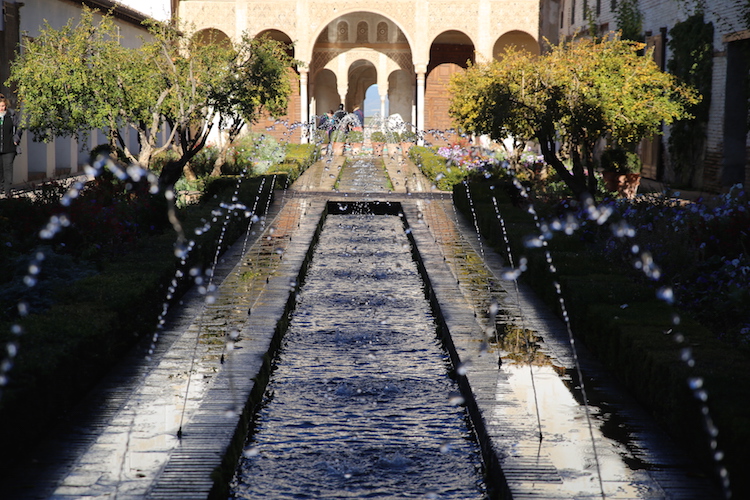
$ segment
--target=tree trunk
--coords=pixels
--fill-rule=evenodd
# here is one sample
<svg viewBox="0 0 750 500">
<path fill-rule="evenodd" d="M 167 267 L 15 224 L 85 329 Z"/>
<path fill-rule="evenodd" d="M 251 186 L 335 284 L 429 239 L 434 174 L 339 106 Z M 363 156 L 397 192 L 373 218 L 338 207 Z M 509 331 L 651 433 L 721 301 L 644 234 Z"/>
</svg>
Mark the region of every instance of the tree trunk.
<svg viewBox="0 0 750 500">
<path fill-rule="evenodd" d="M 577 199 L 580 199 L 584 196 L 591 195 L 586 187 L 585 179 L 578 179 L 572 174 L 557 156 L 555 150 L 554 139 L 538 136 L 539 141 L 542 153 L 546 162 L 553 167 L 560 177 L 573 192 Z"/>
<path fill-rule="evenodd" d="M 184 168 L 189 160 L 184 156 L 177 160 L 168 160 L 163 167 L 159 177 L 159 183 L 163 190 L 174 188 L 174 184 L 182 177 Z"/>
</svg>

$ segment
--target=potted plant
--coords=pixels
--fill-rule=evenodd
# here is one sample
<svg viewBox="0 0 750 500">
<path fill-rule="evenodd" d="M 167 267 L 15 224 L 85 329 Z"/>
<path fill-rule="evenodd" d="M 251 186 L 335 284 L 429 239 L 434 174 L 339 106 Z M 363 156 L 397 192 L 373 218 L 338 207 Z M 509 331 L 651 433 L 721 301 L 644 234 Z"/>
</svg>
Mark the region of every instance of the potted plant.
<svg viewBox="0 0 750 500">
<path fill-rule="evenodd" d="M 386 141 L 386 133 L 379 131 L 373 131 L 370 137 L 372 143 L 373 149 L 373 154 L 376 156 L 382 156 Z"/>
<path fill-rule="evenodd" d="M 352 130 L 346 135 L 347 141 L 351 147 L 352 154 L 358 154 L 361 150 L 364 139 L 363 131 L 359 130 Z"/>
<path fill-rule="evenodd" d="M 606 189 L 612 192 L 616 192 L 621 196 L 630 199 L 635 197 L 640 181 L 640 176 L 642 165 L 640 157 L 635 153 L 620 147 L 616 147 L 605 150 L 600 159 L 600 164 Z"/>
<path fill-rule="evenodd" d="M 417 141 L 417 136 L 415 132 L 408 130 L 400 135 L 401 150 L 404 155 L 408 154 L 410 147 Z"/>
<path fill-rule="evenodd" d="M 336 129 L 331 132 L 330 139 L 333 154 L 339 156 L 343 155 L 344 147 L 346 140 L 346 134 L 344 130 Z"/>
</svg>

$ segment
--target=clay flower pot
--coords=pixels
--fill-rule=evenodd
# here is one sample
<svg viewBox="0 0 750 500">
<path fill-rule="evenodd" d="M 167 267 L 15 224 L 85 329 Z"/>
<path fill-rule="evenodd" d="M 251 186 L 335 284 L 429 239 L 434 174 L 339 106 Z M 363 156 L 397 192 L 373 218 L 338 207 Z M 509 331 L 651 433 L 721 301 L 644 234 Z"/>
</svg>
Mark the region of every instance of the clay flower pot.
<svg viewBox="0 0 750 500">
<path fill-rule="evenodd" d="M 604 171 L 602 174 L 606 189 L 611 192 L 617 192 L 619 196 L 629 199 L 634 199 L 640 184 L 641 176 L 639 173 L 620 173 L 612 171 Z"/>
</svg>

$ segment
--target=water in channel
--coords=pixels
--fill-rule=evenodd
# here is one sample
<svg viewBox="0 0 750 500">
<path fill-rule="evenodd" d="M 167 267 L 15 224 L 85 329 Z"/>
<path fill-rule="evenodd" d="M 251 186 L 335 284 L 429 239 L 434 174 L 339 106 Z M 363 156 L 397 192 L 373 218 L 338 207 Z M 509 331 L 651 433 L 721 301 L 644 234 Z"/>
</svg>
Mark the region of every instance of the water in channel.
<svg viewBox="0 0 750 500">
<path fill-rule="evenodd" d="M 437 337 L 435 324 L 400 217 L 391 215 L 354 215 L 328 215 L 269 385 L 264 406 L 259 413 L 232 486 L 234 498 L 409 498 L 486 499 L 479 448 L 471 431 L 450 372 L 449 361 Z"/>
</svg>

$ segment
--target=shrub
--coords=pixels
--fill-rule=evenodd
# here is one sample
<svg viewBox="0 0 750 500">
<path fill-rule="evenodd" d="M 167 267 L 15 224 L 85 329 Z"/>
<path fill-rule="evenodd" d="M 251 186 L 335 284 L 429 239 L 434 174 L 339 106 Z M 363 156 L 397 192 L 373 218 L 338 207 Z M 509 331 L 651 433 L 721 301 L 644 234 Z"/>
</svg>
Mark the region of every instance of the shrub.
<svg viewBox="0 0 750 500">
<path fill-rule="evenodd" d="M 440 190 L 448 190 L 452 189 L 454 185 L 460 183 L 465 177 L 468 172 L 457 165 L 451 166 L 447 164 L 446 158 L 438 154 L 434 149 L 420 146 L 414 146 L 409 151 L 409 157 L 420 169 L 425 176 Z"/>
<path fill-rule="evenodd" d="M 283 161 L 272 169 L 277 172 L 282 172 L 287 174 L 290 182 L 296 180 L 307 168 L 318 160 L 320 156 L 320 150 L 316 144 L 288 144 L 286 156 Z"/>
<path fill-rule="evenodd" d="M 353 130 L 349 132 L 348 133 L 346 137 L 348 143 L 362 143 L 364 139 L 364 135 L 362 131 L 360 130 Z"/>
<path fill-rule="evenodd" d="M 417 140 L 417 135 L 414 131 L 407 130 L 402 133 L 401 133 L 399 137 L 401 142 L 408 142 L 415 143 Z"/>
<path fill-rule="evenodd" d="M 635 173 L 640 173 L 642 165 L 640 158 L 636 153 L 628 151 L 622 148 L 611 148 L 604 151 L 600 159 L 600 166 L 605 171 L 615 172 L 620 174 Z"/>
<path fill-rule="evenodd" d="M 383 143 L 387 142 L 386 141 L 386 134 L 380 131 L 373 131 L 370 138 L 372 142 Z"/>
<path fill-rule="evenodd" d="M 331 142 L 338 142 L 342 143 L 346 141 L 346 132 L 342 130 L 338 129 L 335 129 L 331 134 Z"/>
</svg>

